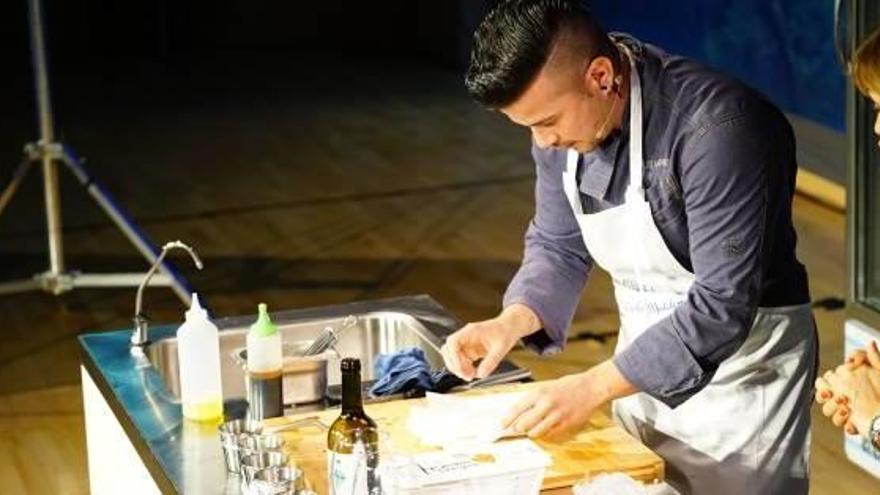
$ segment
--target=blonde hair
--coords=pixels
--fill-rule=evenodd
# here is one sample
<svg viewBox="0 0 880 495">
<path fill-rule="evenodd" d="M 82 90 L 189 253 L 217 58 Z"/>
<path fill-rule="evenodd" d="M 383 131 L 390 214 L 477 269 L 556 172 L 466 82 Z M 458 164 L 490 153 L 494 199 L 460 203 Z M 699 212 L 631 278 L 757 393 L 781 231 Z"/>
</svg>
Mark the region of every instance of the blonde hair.
<svg viewBox="0 0 880 495">
<path fill-rule="evenodd" d="M 854 55 L 852 69 L 852 79 L 860 91 L 867 95 L 870 92 L 880 94 L 880 29 L 877 29 L 861 44 Z"/>
</svg>

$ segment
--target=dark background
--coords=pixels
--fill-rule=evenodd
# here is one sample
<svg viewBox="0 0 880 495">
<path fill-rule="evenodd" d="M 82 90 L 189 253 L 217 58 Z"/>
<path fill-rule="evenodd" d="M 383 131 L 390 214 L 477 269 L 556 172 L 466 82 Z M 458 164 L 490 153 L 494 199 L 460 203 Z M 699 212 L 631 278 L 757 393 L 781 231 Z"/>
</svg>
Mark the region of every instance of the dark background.
<svg viewBox="0 0 880 495">
<path fill-rule="evenodd" d="M 302 75 L 318 82 L 324 76 L 315 69 L 316 61 L 338 67 L 348 63 L 370 61 L 393 65 L 404 61 L 449 72 L 459 78 L 466 64 L 472 32 L 492 0 L 400 0 L 304 2 L 285 0 L 205 0 L 183 1 L 161 0 L 43 0 L 50 72 L 50 83 L 57 138 L 76 143 L 78 128 L 89 126 L 83 119 L 104 118 L 106 109 L 153 107 L 172 113 L 193 104 L 193 98 L 204 97 L 211 89 L 204 84 L 207 65 L 223 66 L 212 88 L 234 93 L 236 81 L 259 81 L 280 75 L 289 79 Z M 6 0 L 0 7 L 0 56 L 4 88 L 0 93 L 0 176 L 4 181 L 20 156 L 22 143 L 35 140 L 37 131 L 28 29 L 27 0 Z M 358 75 L 353 68 L 350 83 L 356 84 Z M 345 69 L 331 71 L 337 80 Z"/>
<path fill-rule="evenodd" d="M 469 46 L 470 32 L 485 12 L 487 0 L 401 0 L 304 2 L 271 0 L 243 1 L 99 0 L 58 1 L 44 0 L 53 73 L 58 76 L 88 70 L 111 76 L 114 72 L 143 64 L 166 70 L 182 70 L 194 60 L 220 56 L 231 51 L 245 51 L 370 58 L 419 58 L 424 61 L 453 68 L 461 68 Z M 18 81 L 28 75 L 27 0 L 3 1 L 0 40 L 6 73 Z"/>
<path fill-rule="evenodd" d="M 401 61 L 444 70 L 460 78 L 468 58 L 472 31 L 494 0 L 398 0 L 309 2 L 269 0 L 174 1 L 170 0 L 45 0 L 52 82 L 60 133 L 77 124 L 70 114 L 85 115 L 93 105 L 123 105 L 130 99 L 149 97 L 149 102 L 172 109 L 186 104 L 184 93 L 174 94 L 205 61 L 228 62 L 225 69 L 230 78 L 266 78 L 275 70 L 296 76 L 300 70 L 317 79 L 312 62 L 317 57 L 340 65 L 353 61 Z M 801 166 L 839 183 L 845 183 L 844 148 L 846 80 L 836 62 L 833 47 L 833 4 L 825 0 L 680 0 L 675 2 L 598 0 L 588 2 L 610 30 L 624 30 L 673 52 L 688 55 L 733 75 L 761 90 L 793 118 L 801 145 Z M 0 96 L 0 142 L 32 139 L 34 124 L 25 0 L 6 0 L 0 8 L 0 43 L 5 89 Z M 76 91 L 86 85 L 108 98 L 92 102 L 86 94 Z M 144 77 L 138 88 L 115 84 L 122 79 Z M 7 155 L 9 145 L 0 148 L 0 166 L 19 152 L 15 143 L 13 155 Z"/>
<path fill-rule="evenodd" d="M 180 70 L 200 58 L 221 56 L 231 51 L 301 54 L 365 58 L 407 58 L 459 70 L 465 65 L 472 31 L 494 0 L 400 0 L 309 2 L 266 0 L 253 1 L 89 0 L 44 0 L 48 18 L 50 49 L 57 74 L 86 69 L 108 75 L 133 65 L 152 64 L 152 69 Z M 690 56 L 738 76 L 763 91 L 786 110 L 839 132 L 844 131 L 844 97 L 846 82 L 835 60 L 833 44 L 833 4 L 824 0 L 682 0 L 674 2 L 594 0 L 588 2 L 610 30 L 623 30 L 674 52 Z M 3 69 L 18 80 L 27 70 L 26 0 L 7 0 L 0 9 Z"/>
</svg>

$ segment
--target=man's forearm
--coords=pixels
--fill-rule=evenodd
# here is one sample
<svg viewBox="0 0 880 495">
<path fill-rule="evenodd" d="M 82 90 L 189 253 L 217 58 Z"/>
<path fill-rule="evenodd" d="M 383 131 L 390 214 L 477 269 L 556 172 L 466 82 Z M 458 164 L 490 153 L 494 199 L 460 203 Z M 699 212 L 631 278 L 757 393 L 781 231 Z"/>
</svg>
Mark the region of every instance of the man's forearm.
<svg viewBox="0 0 880 495">
<path fill-rule="evenodd" d="M 640 391 L 637 387 L 628 380 L 619 370 L 611 358 L 584 372 L 584 377 L 590 385 L 597 397 L 606 402 L 631 395 Z M 506 307 L 498 317 L 504 326 L 519 339 L 536 332 L 543 327 L 539 317 L 527 304 L 515 303 Z"/>
</svg>

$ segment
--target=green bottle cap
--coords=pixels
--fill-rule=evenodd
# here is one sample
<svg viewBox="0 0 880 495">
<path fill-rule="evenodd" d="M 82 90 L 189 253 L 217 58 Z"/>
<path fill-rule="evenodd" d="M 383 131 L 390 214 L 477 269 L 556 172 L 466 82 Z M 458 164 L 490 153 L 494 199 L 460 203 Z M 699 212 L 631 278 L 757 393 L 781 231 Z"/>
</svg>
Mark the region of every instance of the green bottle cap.
<svg viewBox="0 0 880 495">
<path fill-rule="evenodd" d="M 267 310 L 267 305 L 261 302 L 258 306 L 259 313 L 257 321 L 250 326 L 250 333 L 262 337 L 270 337 L 278 332 L 277 327 L 272 323 Z"/>
</svg>

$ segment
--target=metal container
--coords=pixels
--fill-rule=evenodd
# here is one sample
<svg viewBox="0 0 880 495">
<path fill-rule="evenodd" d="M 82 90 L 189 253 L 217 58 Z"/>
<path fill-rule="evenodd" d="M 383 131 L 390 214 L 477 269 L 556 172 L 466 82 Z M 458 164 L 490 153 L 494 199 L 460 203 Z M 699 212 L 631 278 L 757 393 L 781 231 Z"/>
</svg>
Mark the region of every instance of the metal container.
<svg viewBox="0 0 880 495">
<path fill-rule="evenodd" d="M 245 455 L 241 457 L 241 473 L 243 476 L 243 486 L 249 487 L 254 478 L 254 476 L 259 470 L 277 466 L 282 467 L 288 465 L 289 459 L 287 455 L 281 452 L 275 451 L 266 451 L 258 453 Z"/>
<path fill-rule="evenodd" d="M 232 473 L 240 473 L 241 469 L 240 461 L 242 450 L 242 443 L 244 438 L 262 433 L 262 424 L 258 422 L 241 419 L 236 419 L 224 423 L 218 427 L 227 470 Z"/>
<path fill-rule="evenodd" d="M 241 474 L 241 469 L 240 461 L 241 453 L 241 449 L 238 443 L 234 442 L 224 442 L 221 444 L 228 473 Z"/>
<path fill-rule="evenodd" d="M 284 342 L 282 348 L 282 393 L 284 405 L 300 405 L 314 403 L 322 400 L 326 397 L 328 361 L 339 359 L 336 351 L 331 349 L 321 354 L 310 356 L 301 356 L 311 343 L 310 341 L 301 341 L 297 342 Z M 246 373 L 247 367 L 247 348 L 239 348 L 234 351 L 232 357 L 242 368 Z"/>
<path fill-rule="evenodd" d="M 240 438 L 239 444 L 243 452 L 247 454 L 265 451 L 280 451 L 283 447 L 285 443 L 283 436 L 276 434 L 264 434 L 244 435 Z"/>
<path fill-rule="evenodd" d="M 255 485 L 264 493 L 279 494 L 299 494 L 301 490 L 305 488 L 305 484 L 302 470 L 296 467 L 289 466 L 274 466 L 256 471 L 253 477 L 252 486 Z"/>
</svg>

